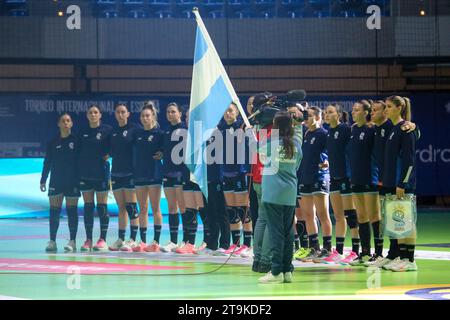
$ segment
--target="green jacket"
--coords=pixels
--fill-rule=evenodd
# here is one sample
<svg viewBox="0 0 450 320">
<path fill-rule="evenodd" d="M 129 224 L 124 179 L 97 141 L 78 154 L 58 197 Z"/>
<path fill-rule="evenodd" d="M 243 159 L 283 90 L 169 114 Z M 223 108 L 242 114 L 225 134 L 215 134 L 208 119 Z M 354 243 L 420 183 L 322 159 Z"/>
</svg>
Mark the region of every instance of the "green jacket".
<svg viewBox="0 0 450 320">
<path fill-rule="evenodd" d="M 300 125 L 295 127 L 294 140 L 294 154 L 292 159 L 286 159 L 283 149 L 281 140 L 278 141 L 278 145 L 275 151 L 271 153 L 274 142 L 272 138 L 269 139 L 266 146 L 262 145 L 259 150 L 260 158 L 264 159 L 264 167 L 262 181 L 262 202 L 290 206 L 295 206 L 297 197 L 297 171 L 300 165 L 303 156 L 301 147 L 303 138 L 303 133 L 302 126 Z"/>
</svg>

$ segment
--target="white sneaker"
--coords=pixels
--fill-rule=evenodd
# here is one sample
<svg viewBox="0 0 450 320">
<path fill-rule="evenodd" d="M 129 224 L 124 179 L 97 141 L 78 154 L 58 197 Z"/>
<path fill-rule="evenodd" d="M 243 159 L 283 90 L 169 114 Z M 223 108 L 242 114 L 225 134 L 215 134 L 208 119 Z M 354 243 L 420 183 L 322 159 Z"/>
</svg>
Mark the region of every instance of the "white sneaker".
<svg viewBox="0 0 450 320">
<path fill-rule="evenodd" d="M 396 265 L 396 264 L 401 263 L 401 261 L 400 257 L 398 257 L 396 258 L 382 267 L 383 269 L 388 270 L 392 270 L 390 269 Z"/>
<path fill-rule="evenodd" d="M 57 246 L 55 241 L 51 240 L 48 243 L 46 248 L 45 251 L 48 252 L 52 253 L 57 252 Z"/>
<path fill-rule="evenodd" d="M 260 278 L 259 279 L 259 283 L 282 283 L 284 282 L 284 278 L 283 273 L 281 273 L 275 276 L 270 271 L 264 276 Z"/>
<path fill-rule="evenodd" d="M 364 266 L 369 267 L 375 267 L 375 265 L 379 263 L 383 260 L 384 260 L 384 258 L 380 256 L 379 256 L 375 258 L 373 258 L 370 260 L 364 263 Z"/>
<path fill-rule="evenodd" d="M 213 252 L 213 256 L 226 256 L 229 255 L 225 253 L 226 251 L 226 249 L 222 248 L 219 248 Z"/>
<path fill-rule="evenodd" d="M 418 269 L 417 265 L 415 261 L 411 262 L 407 258 L 400 261 L 402 262 L 395 265 L 396 266 L 391 267 L 391 271 L 398 272 L 417 271 Z"/>
<path fill-rule="evenodd" d="M 65 245 L 64 250 L 66 252 L 75 252 L 76 250 L 76 244 L 74 240 L 71 240 Z"/>
<path fill-rule="evenodd" d="M 186 242 L 182 241 L 180 244 L 175 247 L 171 249 L 172 250 L 170 251 L 175 253 L 178 248 L 181 248 L 185 246 L 186 244 Z"/>
<path fill-rule="evenodd" d="M 123 245 L 120 249 L 120 251 L 128 252 L 132 252 L 134 248 L 135 248 L 139 245 L 132 239 L 129 239 L 123 243 Z"/>
<path fill-rule="evenodd" d="M 284 274 L 284 283 L 292 283 L 292 272 L 287 272 L 285 273 Z"/>
<path fill-rule="evenodd" d="M 120 250 L 124 243 L 122 239 L 118 238 L 120 239 L 117 239 L 110 247 L 109 245 L 109 250 L 113 251 L 117 251 Z"/>
<path fill-rule="evenodd" d="M 386 257 L 381 259 L 378 259 L 381 257 L 378 257 L 376 261 L 372 263 L 369 267 L 372 267 L 381 268 L 394 260 L 392 260 Z"/>
<path fill-rule="evenodd" d="M 176 250 L 177 246 L 177 245 L 172 242 L 170 242 L 164 246 L 161 246 L 160 249 L 162 252 L 167 252 L 165 253 L 172 252 L 172 249 Z"/>
<path fill-rule="evenodd" d="M 242 258 L 246 258 L 253 257 L 253 247 L 249 247 L 251 248 L 247 248 L 242 251 L 240 255 Z"/>
</svg>

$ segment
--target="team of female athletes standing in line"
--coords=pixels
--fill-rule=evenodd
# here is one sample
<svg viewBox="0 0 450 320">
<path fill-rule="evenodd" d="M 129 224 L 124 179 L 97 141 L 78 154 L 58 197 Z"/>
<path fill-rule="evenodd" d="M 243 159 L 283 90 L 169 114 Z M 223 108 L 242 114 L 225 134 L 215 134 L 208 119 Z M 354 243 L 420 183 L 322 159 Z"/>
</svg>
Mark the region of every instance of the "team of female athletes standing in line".
<svg viewBox="0 0 450 320">
<path fill-rule="evenodd" d="M 174 162 L 172 156 L 179 141 L 172 136 L 182 135 L 181 130 L 187 128 L 179 105 L 171 102 L 165 110 L 169 126 L 165 132 L 159 126 L 157 120 L 158 110 L 150 100 L 144 104 L 140 114 L 141 126 L 129 122 L 130 114 L 126 105 L 120 104 L 115 107 L 117 126 L 113 128 L 101 123 L 101 109 L 93 104 L 87 111 L 89 126 L 75 135 L 70 131 L 73 125 L 70 115 L 64 113 L 58 119 L 59 135 L 48 144 L 41 181 L 41 190 L 46 192 L 46 180 L 51 171 L 49 187 L 50 209 L 50 240 L 45 251 L 55 252 L 60 213 L 64 196 L 66 200 L 70 239 L 64 251 L 75 251 L 78 222 L 77 206 L 81 191 L 84 202 L 84 220 L 86 239 L 80 251 L 99 251 L 114 250 L 138 252 L 175 252 L 181 254 L 239 255 L 246 258 L 252 255 L 252 215 L 249 210 L 249 194 L 254 188 L 259 196 L 257 204 L 261 205 L 261 179 L 255 179 L 249 186 L 250 166 L 236 161 L 237 148 L 245 145 L 243 138 L 235 135 L 235 158 L 232 164 L 208 164 L 209 199 L 205 199 L 185 165 Z M 415 232 L 407 239 L 390 239 L 389 254 L 383 258 L 383 240 L 379 199 L 390 193 L 401 197 L 415 192 L 415 143 L 419 132 L 411 121 L 410 102 L 408 98 L 392 96 L 383 101 L 362 100 L 355 103 L 352 110 L 353 125 L 349 126 L 347 115 L 339 104 L 331 104 L 323 111 L 316 107 L 307 107 L 308 118 L 303 122 L 302 160 L 297 175 L 297 209 L 295 213 L 295 259 L 305 262 L 374 266 L 396 271 L 417 271 L 414 259 Z M 107 200 L 110 186 L 119 209 L 119 227 L 117 240 L 108 246 L 106 239 L 109 223 Z M 217 128 L 224 137 L 242 127 L 236 105 L 231 104 Z M 271 242 L 270 237 L 256 235 L 255 258 L 264 262 L 252 269 L 258 272 L 268 272 L 272 259 L 269 244 L 261 251 L 262 241 Z M 170 241 L 165 245 L 160 245 L 162 218 L 160 207 L 161 186 L 168 202 Z M 154 219 L 153 240 L 148 244 L 147 235 L 149 200 Z M 204 226 L 204 238 L 200 247 L 195 247 L 198 219 L 198 212 Z M 96 208 L 100 223 L 100 236 L 94 246 L 93 240 L 94 212 Z M 336 223 L 335 232 L 335 250 L 332 249 L 332 224 L 329 211 L 329 202 L 332 207 Z M 344 256 L 344 243 L 348 226 L 351 231 L 351 252 Z M 317 221 L 321 224 L 323 246 L 320 250 Z M 181 212 L 182 242 L 177 241 Z M 129 219 L 130 237 L 125 238 Z M 113 159 L 110 173 L 108 157 Z M 289 112 L 299 112 L 294 105 Z M 371 237 L 375 250 L 371 253 Z M 135 241 L 139 232 L 140 242 Z M 323 114 L 327 129 L 323 125 Z"/>
</svg>

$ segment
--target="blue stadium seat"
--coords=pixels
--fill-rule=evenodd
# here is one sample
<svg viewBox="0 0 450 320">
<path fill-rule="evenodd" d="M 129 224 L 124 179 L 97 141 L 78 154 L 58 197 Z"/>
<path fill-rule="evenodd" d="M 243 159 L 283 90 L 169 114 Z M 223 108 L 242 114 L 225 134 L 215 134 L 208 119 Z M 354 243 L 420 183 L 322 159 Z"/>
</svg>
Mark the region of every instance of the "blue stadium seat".
<svg viewBox="0 0 450 320">
<path fill-rule="evenodd" d="M 282 0 L 281 3 L 281 4 L 285 6 L 287 5 L 290 6 L 288 5 L 304 6 L 304 0 Z"/>
<path fill-rule="evenodd" d="M 26 0 L 4 0 L 3 2 L 8 5 L 11 4 L 11 5 L 24 4 L 26 3 Z"/>
<path fill-rule="evenodd" d="M 181 13 L 181 17 L 184 18 L 191 19 L 195 19 L 195 16 L 191 9 L 186 9 L 188 10 L 183 10 Z"/>
<path fill-rule="evenodd" d="M 270 19 L 275 17 L 275 11 L 272 9 L 266 9 L 268 10 L 263 10 L 259 12 L 258 13 L 258 18 Z"/>
<path fill-rule="evenodd" d="M 150 0 L 149 3 L 152 6 L 169 6 L 170 4 L 170 0 Z"/>
<path fill-rule="evenodd" d="M 193 0 L 176 0 L 176 4 L 181 6 L 188 5 L 194 5 L 198 4 L 199 1 Z"/>
<path fill-rule="evenodd" d="M 255 0 L 255 5 L 271 5 L 275 4 L 275 0 Z"/>
<path fill-rule="evenodd" d="M 308 3 L 312 8 L 317 9 L 322 9 L 326 7 L 330 7 L 331 3 L 330 0 L 308 0 Z"/>
<path fill-rule="evenodd" d="M 173 18 L 174 16 L 173 12 L 170 10 L 159 10 L 154 13 L 155 17 L 162 19 L 169 18 Z"/>
<path fill-rule="evenodd" d="M 150 0 L 149 4 L 152 12 L 153 12 L 153 16 L 158 17 L 156 18 L 161 18 L 161 14 L 163 17 L 164 15 L 163 11 L 170 11 L 170 5 L 171 7 L 170 0 Z M 171 17 L 173 17 L 173 14 L 171 14 Z"/>
<path fill-rule="evenodd" d="M 24 9 L 10 9 L 12 10 L 8 10 L 8 16 L 17 17 L 21 17 L 28 16 L 28 10 Z"/>
<path fill-rule="evenodd" d="M 363 0 L 363 4 L 366 5 L 376 5 L 383 6 L 387 4 L 388 4 L 388 0 Z"/>
<path fill-rule="evenodd" d="M 228 4 L 231 6 L 237 6 L 250 5 L 250 0 L 229 0 Z"/>
<path fill-rule="evenodd" d="M 328 9 L 324 10 L 318 10 L 313 12 L 312 15 L 313 17 L 318 18 L 326 18 L 330 16 L 330 13 Z"/>
<path fill-rule="evenodd" d="M 96 3 L 99 5 L 111 5 L 116 4 L 116 1 L 114 0 L 96 0 Z"/>
<path fill-rule="evenodd" d="M 204 3 L 207 6 L 223 6 L 224 4 L 224 0 L 205 0 Z"/>
<path fill-rule="evenodd" d="M 283 17 L 294 18 L 300 18 L 305 16 L 305 1 L 303 0 L 282 0 L 281 3 L 280 11 L 279 12 L 279 16 Z"/>
<path fill-rule="evenodd" d="M 135 9 L 137 10 L 130 10 L 128 13 L 128 17 L 130 18 L 139 19 L 146 18 L 147 16 L 146 12 L 144 10 L 140 9 Z"/>
<path fill-rule="evenodd" d="M 362 0 L 339 0 L 337 3 L 341 10 L 345 10 L 354 9 L 361 7 L 362 4 Z"/>
<path fill-rule="evenodd" d="M 349 18 L 357 17 L 361 17 L 361 14 L 358 12 L 354 10 L 342 10 L 344 11 L 340 11 L 334 16 L 338 17 Z"/>
<path fill-rule="evenodd" d="M 100 14 L 100 18 L 117 18 L 119 15 L 119 11 L 117 10 L 111 9 L 107 9 L 109 10 L 103 10 Z"/>
<path fill-rule="evenodd" d="M 249 10 L 239 10 L 232 13 L 234 18 L 242 19 L 251 18 L 255 17 L 255 15 L 253 11 Z"/>
<path fill-rule="evenodd" d="M 288 11 L 287 13 L 287 17 L 290 18 L 294 19 L 297 18 L 303 18 L 305 15 L 304 11 L 300 10 L 296 10 L 294 11 Z"/>
<path fill-rule="evenodd" d="M 143 5 L 144 3 L 144 1 L 142 0 L 122 0 L 122 4 L 127 5 Z"/>
<path fill-rule="evenodd" d="M 208 13 L 208 17 L 214 19 L 224 18 L 225 16 L 225 14 L 223 10 L 213 10 Z"/>
</svg>

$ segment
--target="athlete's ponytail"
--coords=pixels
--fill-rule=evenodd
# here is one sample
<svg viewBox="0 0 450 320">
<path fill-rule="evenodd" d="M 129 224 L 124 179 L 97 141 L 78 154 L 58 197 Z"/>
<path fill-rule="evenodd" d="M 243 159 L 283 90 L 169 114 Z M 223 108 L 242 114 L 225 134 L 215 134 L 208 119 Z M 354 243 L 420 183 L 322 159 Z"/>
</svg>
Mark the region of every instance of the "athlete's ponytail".
<svg viewBox="0 0 450 320">
<path fill-rule="evenodd" d="M 402 118 L 407 121 L 411 121 L 412 117 L 411 110 L 411 103 L 409 98 L 408 97 L 404 97 L 403 99 L 405 103 L 404 104 L 404 108 L 402 108 Z"/>
<path fill-rule="evenodd" d="M 339 116 L 339 120 L 341 123 L 345 123 L 345 124 L 349 122 L 349 116 L 348 112 L 344 111 L 343 107 L 340 104 L 336 103 L 332 103 L 330 106 L 334 107 Z"/>
</svg>

